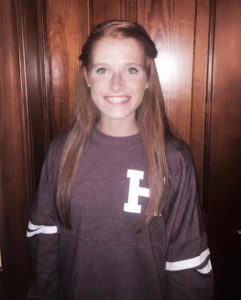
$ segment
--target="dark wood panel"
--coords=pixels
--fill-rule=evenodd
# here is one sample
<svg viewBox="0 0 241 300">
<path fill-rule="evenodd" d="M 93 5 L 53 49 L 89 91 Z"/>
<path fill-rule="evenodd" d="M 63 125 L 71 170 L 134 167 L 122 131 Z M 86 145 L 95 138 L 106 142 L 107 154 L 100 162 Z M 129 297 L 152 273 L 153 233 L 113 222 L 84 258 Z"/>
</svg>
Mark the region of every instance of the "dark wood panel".
<svg viewBox="0 0 241 300">
<path fill-rule="evenodd" d="M 139 0 L 122 0 L 121 2 L 122 8 L 121 19 L 126 20 L 133 21 L 137 21 L 137 1 Z"/>
<path fill-rule="evenodd" d="M 0 150 L 1 162 L 2 189 L 4 217 L 3 215 L 4 229 L 4 236 L 1 237 L 3 254 L 4 275 L 8 284 L 8 299 L 25 299 L 25 295 L 30 279 L 28 250 L 25 235 L 30 207 L 31 191 L 31 185 L 28 180 L 31 182 L 31 169 L 29 164 L 30 156 L 29 128 L 25 121 L 28 120 L 26 113 L 27 102 L 26 93 L 26 83 L 22 60 L 23 57 L 21 41 L 22 37 L 22 14 L 20 1 L 1 1 L 0 12 L 1 10 L 0 26 L 1 40 L 5 42 L 2 43 L 0 52 L 1 66 L 1 80 L 0 84 L 1 96 L 1 146 Z"/>
<path fill-rule="evenodd" d="M 241 92 L 240 88 L 241 78 L 241 58 L 240 54 L 241 46 L 241 20 L 240 16 L 241 8 L 241 2 L 236 0 L 229 1 L 216 1 L 216 21 L 213 76 L 213 87 L 211 113 L 210 136 L 210 152 L 208 202 L 209 228 L 210 243 L 213 255 L 214 268 L 216 272 L 217 294 L 216 299 L 240 299 L 241 247 L 241 236 L 238 232 L 241 228 L 241 191 L 240 187 L 241 177 Z"/>
<path fill-rule="evenodd" d="M 190 144 L 191 103 L 192 95 L 192 79 L 193 61 L 194 39 L 195 15 L 196 12 L 195 1 L 188 0 L 178 1 L 167 1 L 149 0 L 147 1 L 138 1 L 138 21 L 146 27 L 157 46 L 158 50 L 158 57 L 156 61 L 166 105 L 167 114 L 171 122 L 176 133 Z"/>
<path fill-rule="evenodd" d="M 91 22 L 91 27 L 93 27 L 107 20 L 116 19 L 121 19 L 122 15 L 122 11 L 121 0 L 111 1 L 113 0 L 90 0 L 91 4 L 91 8 L 90 12 L 92 23 Z"/>
<path fill-rule="evenodd" d="M 22 53 L 20 58 L 25 79 L 26 98 L 27 98 L 25 110 L 27 119 L 25 121 L 25 125 L 30 127 L 29 128 L 32 146 L 31 157 L 31 161 L 33 185 L 33 192 L 38 184 L 41 169 L 49 141 L 49 127 L 48 108 L 49 104 L 45 84 L 45 68 L 47 61 L 43 59 L 45 55 L 43 42 L 44 36 L 43 19 L 43 14 L 42 5 L 38 10 L 37 1 L 23 0 L 21 2 L 22 18 L 22 22 L 18 22 L 21 29 L 22 39 L 18 41 L 22 44 L 18 46 Z M 38 1 L 39 4 L 41 5 L 42 1 Z"/>
<path fill-rule="evenodd" d="M 4 274 L 4 270 L 6 269 L 6 265 L 5 261 L 3 266 L 3 262 L 2 257 L 6 258 L 5 236 L 5 226 L 4 221 L 5 217 L 4 210 L 3 197 L 2 178 L 2 167 L 1 158 L 0 160 L 0 299 L 5 300 L 5 295 L 6 285 L 4 281 L 5 277 Z M 1 123 L 0 125 L 1 129 L 0 130 L 0 141 L 2 141 L 2 133 L 3 135 Z M 0 120 L 4 119 L 1 117 L 3 117 L 1 113 L 2 109 L 1 108 L 1 102 L 0 105 Z M 2 61 L 2 57 L 0 53 L 0 64 Z M 2 93 L 1 96 L 0 101 L 2 101 Z M 1 33 L 0 32 L 0 37 L 2 37 Z M 0 150 L 0 154 L 1 156 L 1 152 Z"/>
<path fill-rule="evenodd" d="M 12 1 L 2 0 L 0 6 L 0 31 L 2 43 L 0 51 L 1 77 L 0 86 L 1 100 L 0 114 L 1 124 L 0 133 L 1 179 L 0 194 L 0 241 L 4 267 L 9 288 L 9 294 L 12 299 L 23 299 L 31 277 L 28 252 L 25 237 L 26 226 L 33 197 L 34 186 L 38 180 L 40 169 L 49 141 L 54 134 L 68 127 L 73 113 L 75 98 L 75 75 L 78 68 L 78 55 L 91 27 L 106 20 L 116 18 L 120 19 L 137 20 L 146 27 L 157 45 L 160 54 L 159 69 L 168 115 L 177 133 L 189 143 L 192 149 L 198 173 L 201 193 L 204 185 L 205 208 L 208 213 L 208 226 L 215 273 L 218 285 L 217 299 L 235 297 L 238 291 L 237 274 L 240 274 L 239 263 L 240 235 L 236 232 L 241 229 L 240 216 L 241 142 L 241 94 L 240 90 L 241 74 L 240 70 L 241 60 L 240 56 L 241 42 L 240 34 L 241 26 L 240 16 L 241 6 L 240 1 L 208 0 L 146 0 L 92 0 L 88 1 L 84 0 L 20 0 Z M 162 54 L 169 55 L 169 63 L 173 63 L 169 78 L 165 78 L 165 65 L 161 58 Z M 168 55 L 165 59 L 168 63 Z"/>
<path fill-rule="evenodd" d="M 49 72 L 48 46 L 47 36 L 46 23 L 46 0 L 37 0 L 38 35 L 39 49 L 39 62 L 40 70 L 39 70 L 41 82 L 40 81 L 41 86 L 42 110 L 43 122 L 42 127 L 43 125 L 44 139 L 44 151 L 46 155 L 48 146 L 51 139 L 53 135 L 52 128 L 51 124 L 52 124 L 51 116 L 50 112 L 51 110 L 50 93 Z M 35 157 L 36 160 L 36 154 Z"/>
<path fill-rule="evenodd" d="M 69 126 L 72 116 L 75 99 L 75 75 L 78 68 L 78 58 L 83 40 L 87 37 L 89 30 L 88 7 L 88 1 L 79 1 L 75 0 L 67 1 L 54 1 L 48 0 L 46 5 L 47 25 L 48 50 L 49 58 L 50 85 L 51 95 L 51 114 L 53 133 L 63 130 Z"/>
<path fill-rule="evenodd" d="M 199 191 L 201 203 L 203 198 L 203 170 L 204 150 L 205 128 L 205 114 L 206 104 L 207 82 L 208 59 L 209 31 L 209 15 L 210 9 L 209 0 L 198 0 L 196 8 L 195 34 L 194 53 L 192 87 L 191 119 L 190 138 L 190 144 L 191 148 L 197 171 L 199 186 Z"/>
</svg>

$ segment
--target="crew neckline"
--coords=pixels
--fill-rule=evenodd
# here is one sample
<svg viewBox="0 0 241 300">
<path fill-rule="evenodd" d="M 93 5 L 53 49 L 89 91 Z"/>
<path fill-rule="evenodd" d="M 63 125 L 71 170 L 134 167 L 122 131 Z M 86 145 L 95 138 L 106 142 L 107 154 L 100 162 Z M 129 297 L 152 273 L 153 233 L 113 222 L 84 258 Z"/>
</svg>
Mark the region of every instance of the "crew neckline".
<svg viewBox="0 0 241 300">
<path fill-rule="evenodd" d="M 142 141 L 141 134 L 139 131 L 138 133 L 128 136 L 114 136 L 106 134 L 101 131 L 96 127 L 95 127 L 92 134 L 92 138 L 93 140 L 103 144 L 114 146 L 123 146 L 123 145 L 127 146 L 134 145 L 138 142 Z"/>
</svg>

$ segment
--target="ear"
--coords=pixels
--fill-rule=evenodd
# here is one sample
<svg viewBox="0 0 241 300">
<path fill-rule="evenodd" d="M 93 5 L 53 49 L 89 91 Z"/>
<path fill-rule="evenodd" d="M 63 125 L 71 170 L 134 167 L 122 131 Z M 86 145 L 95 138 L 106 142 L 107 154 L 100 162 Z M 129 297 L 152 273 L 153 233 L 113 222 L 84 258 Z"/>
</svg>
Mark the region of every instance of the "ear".
<svg viewBox="0 0 241 300">
<path fill-rule="evenodd" d="M 89 81 L 88 72 L 85 66 L 83 69 L 83 74 L 86 81 L 87 86 L 90 87 Z"/>
</svg>

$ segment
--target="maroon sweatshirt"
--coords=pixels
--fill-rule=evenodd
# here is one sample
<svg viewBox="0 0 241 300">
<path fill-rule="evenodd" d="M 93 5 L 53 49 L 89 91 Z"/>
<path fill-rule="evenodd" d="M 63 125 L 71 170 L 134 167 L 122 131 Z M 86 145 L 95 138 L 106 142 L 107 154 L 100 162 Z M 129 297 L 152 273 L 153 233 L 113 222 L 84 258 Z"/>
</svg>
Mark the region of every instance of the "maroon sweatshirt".
<svg viewBox="0 0 241 300">
<path fill-rule="evenodd" d="M 95 130 L 86 147 L 77 169 L 71 195 L 71 230 L 62 227 L 57 218 L 54 201 L 60 154 L 63 146 L 64 138 L 56 138 L 51 144 L 42 171 L 37 197 L 33 207 L 27 233 L 31 248 L 36 272 L 36 278 L 29 292 L 28 299 L 87 300 L 103 299 L 120 300 L 155 300 L 159 299 L 178 300 L 186 299 L 205 300 L 211 299 L 212 289 L 212 274 L 205 230 L 201 218 L 197 192 L 195 171 L 190 151 L 183 142 L 171 139 L 166 143 L 166 149 L 168 164 L 168 179 L 166 179 L 166 197 L 165 208 L 162 215 L 154 217 L 149 226 L 140 232 L 136 230 L 137 223 L 143 215 L 149 199 L 149 190 L 144 149 L 140 133 L 127 137 L 112 137 Z"/>
</svg>

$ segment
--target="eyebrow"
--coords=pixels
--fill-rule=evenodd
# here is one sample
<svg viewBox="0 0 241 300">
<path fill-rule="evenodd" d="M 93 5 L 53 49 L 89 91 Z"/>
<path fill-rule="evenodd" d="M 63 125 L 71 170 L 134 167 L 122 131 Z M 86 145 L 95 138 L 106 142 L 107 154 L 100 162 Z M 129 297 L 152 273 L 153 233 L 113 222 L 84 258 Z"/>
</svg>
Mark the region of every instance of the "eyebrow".
<svg viewBox="0 0 241 300">
<path fill-rule="evenodd" d="M 104 66 L 110 66 L 112 65 L 103 62 L 99 62 L 98 64 L 98 62 L 94 64 L 90 64 L 91 67 Z M 124 66 L 131 66 L 144 67 L 140 64 L 134 63 L 131 62 L 129 63 L 124 64 Z"/>
</svg>

